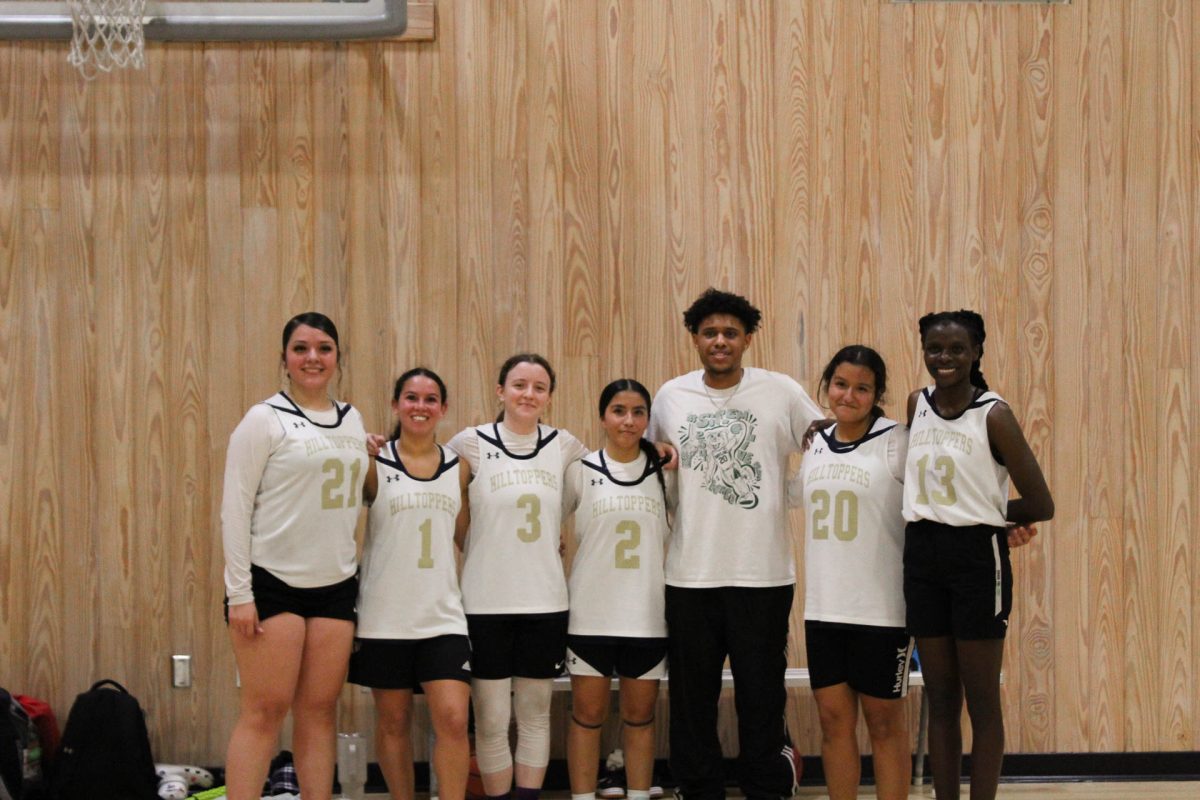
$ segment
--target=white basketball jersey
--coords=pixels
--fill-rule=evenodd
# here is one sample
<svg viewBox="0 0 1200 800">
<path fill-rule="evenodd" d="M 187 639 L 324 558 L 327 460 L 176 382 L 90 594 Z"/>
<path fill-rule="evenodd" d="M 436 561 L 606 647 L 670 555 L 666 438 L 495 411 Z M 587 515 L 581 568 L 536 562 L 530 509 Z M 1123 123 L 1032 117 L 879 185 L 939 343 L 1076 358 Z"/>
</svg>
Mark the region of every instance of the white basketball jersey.
<svg viewBox="0 0 1200 800">
<path fill-rule="evenodd" d="M 516 455 L 505 449 L 496 423 L 476 427 L 480 465 L 469 486 L 471 522 L 467 538 L 462 583 L 464 606 L 468 614 L 531 613 L 561 612 L 568 609 L 568 596 L 559 549 L 561 538 L 563 459 L 556 429 L 539 425 L 537 447 L 528 455 Z"/>
<path fill-rule="evenodd" d="M 806 591 L 804 615 L 807 620 L 890 627 L 904 627 L 903 564 L 904 520 L 901 513 L 903 489 L 888 463 L 889 438 L 904 434 L 894 421 L 882 418 L 875 420 L 867 434 L 856 442 L 838 442 L 832 428 L 819 434 L 802 460 L 804 509 L 806 521 L 805 551 Z"/>
<path fill-rule="evenodd" d="M 664 548 L 668 530 L 664 492 L 655 469 L 651 469 L 644 454 L 629 465 L 611 463 L 601 449 L 582 460 L 580 498 L 575 514 L 575 529 L 579 542 L 569 579 L 570 601 L 569 634 L 595 636 L 666 637 L 665 605 Z"/>
<path fill-rule="evenodd" d="M 1009 476 L 1006 467 L 996 462 L 991 451 L 987 431 L 987 416 L 994 404 L 1003 400 L 994 392 L 985 392 L 955 418 L 943 418 L 935 409 L 930 399 L 934 387 L 926 387 L 918 396 L 910 433 L 905 475 L 904 516 L 907 521 L 926 519 L 953 526 L 987 525 L 1004 528 L 1009 491 Z"/>
<path fill-rule="evenodd" d="M 327 425 L 314 422 L 285 394 L 279 393 L 264 402 L 275 414 L 284 431 L 283 441 L 270 455 L 260 483 L 251 520 L 251 560 L 293 587 L 308 588 L 330 585 L 352 577 L 356 569 L 356 545 L 354 535 L 368 460 L 365 444 L 366 436 L 360 414 L 348 404 L 337 404 L 337 421 Z"/>
<path fill-rule="evenodd" d="M 378 492 L 369 514 L 360 581 L 357 635 L 364 638 L 419 639 L 451 634 L 468 634 L 458 580 L 454 540 L 455 524 L 461 505 L 458 456 L 441 447 L 441 464 L 433 478 L 421 479 L 411 476 L 404 468 L 393 441 L 388 444 L 376 459 Z"/>
</svg>

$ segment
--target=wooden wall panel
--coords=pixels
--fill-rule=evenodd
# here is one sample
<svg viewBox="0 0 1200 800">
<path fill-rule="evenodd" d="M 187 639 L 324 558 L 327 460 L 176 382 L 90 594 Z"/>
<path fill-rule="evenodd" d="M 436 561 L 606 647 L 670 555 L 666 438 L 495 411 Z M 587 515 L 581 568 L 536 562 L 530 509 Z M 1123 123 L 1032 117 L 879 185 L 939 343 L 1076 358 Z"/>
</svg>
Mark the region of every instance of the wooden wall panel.
<svg viewBox="0 0 1200 800">
<path fill-rule="evenodd" d="M 467 0 L 441 4 L 433 42 L 152 45 L 147 70 L 80 82 L 57 43 L 0 44 L 0 372 L 0 573 L 0 674 L 6 687 L 49 698 L 64 715 L 73 696 L 99 677 L 119 677 L 149 706 L 153 742 L 161 759 L 220 764 L 236 707 L 235 670 L 221 619 L 220 495 L 226 439 L 248 405 L 280 386 L 278 329 L 291 313 L 318 307 L 338 320 L 346 347 L 341 393 L 360 406 L 373 429 L 388 427 L 390 382 L 401 369 L 424 362 L 450 380 L 451 410 L 444 433 L 493 416 L 496 365 L 516 349 L 542 350 L 561 372 L 552 420 L 596 444 L 594 397 L 610 378 L 633 374 L 651 387 L 697 364 L 679 314 L 710 283 L 749 294 L 766 312 L 751 362 L 791 373 L 812 389 L 828 354 L 850 340 L 876 344 L 892 366 L 891 414 L 924 378 L 915 331 L 919 315 L 941 307 L 979 307 L 989 324 L 984 372 L 1015 408 L 1055 490 L 1060 515 L 1015 560 L 1018 594 L 1007 651 L 1005 705 L 1011 751 L 1195 750 L 1200 683 L 1199 494 L 1197 397 L 1200 210 L 1200 10 L 1184 0 L 1084 0 L 1053 7 L 855 2 Z M 808 693 L 793 692 L 788 722 L 806 754 L 819 751 L 819 729 Z M 370 696 L 347 688 L 340 723 L 370 732 Z M 195 687 L 169 689 L 169 655 L 193 654 Z M 802 612 L 796 604 L 790 660 L 803 664 Z M 728 717 L 721 732 L 731 749 L 737 734 Z"/>
</svg>

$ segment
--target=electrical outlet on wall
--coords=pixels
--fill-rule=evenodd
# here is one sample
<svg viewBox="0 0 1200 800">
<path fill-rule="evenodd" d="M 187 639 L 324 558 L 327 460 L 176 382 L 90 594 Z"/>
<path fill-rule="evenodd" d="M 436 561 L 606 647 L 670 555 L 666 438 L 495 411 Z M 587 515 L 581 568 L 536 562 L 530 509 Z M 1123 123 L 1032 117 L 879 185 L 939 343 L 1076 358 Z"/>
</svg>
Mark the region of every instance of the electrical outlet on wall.
<svg viewBox="0 0 1200 800">
<path fill-rule="evenodd" d="M 177 654 L 172 656 L 172 685 L 176 688 L 189 688 L 192 684 L 191 657 L 190 655 Z"/>
</svg>

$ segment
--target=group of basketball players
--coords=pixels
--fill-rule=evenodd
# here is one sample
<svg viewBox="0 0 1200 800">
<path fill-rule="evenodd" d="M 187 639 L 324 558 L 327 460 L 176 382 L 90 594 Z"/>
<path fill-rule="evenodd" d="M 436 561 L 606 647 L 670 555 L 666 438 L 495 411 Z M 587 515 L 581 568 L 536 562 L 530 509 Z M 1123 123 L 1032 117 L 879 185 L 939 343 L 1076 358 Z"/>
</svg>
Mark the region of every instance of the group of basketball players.
<svg viewBox="0 0 1200 800">
<path fill-rule="evenodd" d="M 860 778 L 855 726 L 860 702 L 871 734 L 879 798 L 906 797 L 911 765 L 901 705 L 915 636 L 930 700 L 930 758 L 938 798 L 958 797 L 963 691 L 973 726 L 972 798 L 993 797 L 1004 749 L 998 680 L 1012 587 L 1007 548 L 1027 542 L 1054 510 L 1048 487 L 1012 412 L 981 378 L 984 321 L 971 311 L 930 314 L 920 320 L 921 345 L 934 384 L 909 396 L 907 426 L 882 416 L 887 369 L 874 349 L 856 345 L 837 352 L 821 376 L 833 425 L 794 379 L 741 364 L 762 316 L 744 297 L 710 288 L 683 315 L 703 368 L 668 381 L 654 398 L 634 379 L 606 385 L 597 403 L 606 443 L 593 453 L 567 431 L 543 424 L 557 380 L 551 365 L 538 354 L 516 354 L 502 365 L 495 389 L 500 412 L 495 422 L 466 428 L 442 446 L 435 435 L 450 398 L 442 378 L 424 367 L 405 371 L 394 384 L 390 437 L 368 436 L 358 411 L 329 397 L 341 357 L 337 329 L 326 316 L 311 311 L 289 320 L 281 338 L 288 388 L 251 408 L 230 438 L 222 509 L 227 617 L 242 683 L 241 706 L 225 764 L 230 799 L 257 799 L 286 714 L 291 709 L 296 770 L 306 800 L 331 797 L 337 700 L 345 677 L 374 690 L 377 756 L 393 799 L 413 795 L 411 724 L 413 691 L 425 692 L 436 739 L 431 761 L 442 798 L 463 798 L 468 776 L 467 705 L 473 701 L 477 763 L 487 797 L 537 800 L 549 759 L 551 683 L 566 665 L 574 690 L 567 756 L 573 800 L 593 798 L 611 677 L 618 675 L 629 800 L 647 800 L 652 782 L 655 704 L 669 662 L 671 773 L 687 800 L 717 800 L 726 794 L 716 710 L 726 658 L 734 676 L 739 746 L 736 781 L 749 799 L 794 795 L 800 771 L 784 721 L 786 651 L 795 580 L 788 504 L 806 508 L 806 637 L 809 668 L 823 731 L 822 753 L 831 800 L 854 797 Z M 573 512 L 578 543 L 568 583 L 563 568 L 562 520 Z M 362 502 L 370 505 L 361 570 L 355 562 L 354 529 Z M 788 482 L 788 457 L 807 448 L 799 472 Z M 515 759 L 507 737 L 512 716 L 517 724 Z M 459 580 L 456 547 L 465 554 Z"/>
</svg>

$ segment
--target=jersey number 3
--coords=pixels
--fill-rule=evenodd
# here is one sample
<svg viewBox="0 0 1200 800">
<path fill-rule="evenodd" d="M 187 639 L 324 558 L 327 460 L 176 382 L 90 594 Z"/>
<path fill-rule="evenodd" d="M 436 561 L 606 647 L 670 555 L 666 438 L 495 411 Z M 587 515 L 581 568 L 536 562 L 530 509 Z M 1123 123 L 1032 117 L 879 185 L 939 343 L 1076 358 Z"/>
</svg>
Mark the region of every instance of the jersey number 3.
<svg viewBox="0 0 1200 800">
<path fill-rule="evenodd" d="M 527 509 L 526 521 L 529 527 L 518 527 L 516 533 L 521 542 L 532 543 L 539 539 L 541 534 L 540 511 L 540 500 L 538 496 L 533 494 L 524 494 L 519 497 L 516 503 L 517 507 Z"/>
</svg>

